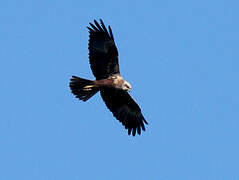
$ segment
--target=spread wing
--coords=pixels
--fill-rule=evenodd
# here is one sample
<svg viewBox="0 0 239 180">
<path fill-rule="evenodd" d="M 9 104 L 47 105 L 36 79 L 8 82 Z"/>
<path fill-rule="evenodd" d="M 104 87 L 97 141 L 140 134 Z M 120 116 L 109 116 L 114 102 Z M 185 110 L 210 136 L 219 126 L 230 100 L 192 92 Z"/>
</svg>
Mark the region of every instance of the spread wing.
<svg viewBox="0 0 239 180">
<path fill-rule="evenodd" d="M 89 22 L 90 26 L 91 27 L 87 27 L 89 30 L 90 35 L 89 36 L 89 43 L 88 47 L 89 51 L 89 56 L 91 68 L 93 73 L 97 80 L 102 79 L 108 78 L 110 76 L 114 74 L 119 74 L 118 53 L 114 40 L 111 28 L 109 27 L 109 33 L 107 30 L 102 20 L 100 18 L 100 25 L 95 19 L 94 21 L 95 25 Z"/>
<path fill-rule="evenodd" d="M 101 90 L 101 95 L 105 103 L 108 108 L 119 121 L 124 125 L 127 130 L 128 128 L 128 134 L 130 135 L 132 131 L 132 133 L 134 137 L 136 133 L 136 129 L 139 136 L 141 133 L 141 128 L 144 132 L 145 131 L 145 127 L 143 123 L 148 124 L 146 120 L 144 118 L 141 112 L 141 110 L 137 103 L 134 100 L 129 94 L 128 92 L 122 90 L 111 88 L 106 88 Z"/>
</svg>

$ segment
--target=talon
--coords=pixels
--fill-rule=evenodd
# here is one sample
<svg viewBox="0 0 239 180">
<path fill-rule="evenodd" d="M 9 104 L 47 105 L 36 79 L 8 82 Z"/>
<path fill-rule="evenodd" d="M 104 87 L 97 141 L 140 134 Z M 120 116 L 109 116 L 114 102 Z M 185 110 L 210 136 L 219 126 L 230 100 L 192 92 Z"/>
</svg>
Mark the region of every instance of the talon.
<svg viewBox="0 0 239 180">
<path fill-rule="evenodd" d="M 93 90 L 92 89 L 93 85 L 88 85 L 83 88 L 83 89 L 87 91 Z"/>
</svg>

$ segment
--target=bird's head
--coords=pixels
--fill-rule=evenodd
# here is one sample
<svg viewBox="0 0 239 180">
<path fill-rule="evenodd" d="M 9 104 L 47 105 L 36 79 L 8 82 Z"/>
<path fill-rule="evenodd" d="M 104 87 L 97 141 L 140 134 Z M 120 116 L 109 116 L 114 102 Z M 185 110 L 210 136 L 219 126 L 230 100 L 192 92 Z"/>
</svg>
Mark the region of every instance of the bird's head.
<svg viewBox="0 0 239 180">
<path fill-rule="evenodd" d="M 132 87 L 129 82 L 125 81 L 124 82 L 122 85 L 122 89 L 125 91 L 128 91 L 132 89 Z"/>
</svg>

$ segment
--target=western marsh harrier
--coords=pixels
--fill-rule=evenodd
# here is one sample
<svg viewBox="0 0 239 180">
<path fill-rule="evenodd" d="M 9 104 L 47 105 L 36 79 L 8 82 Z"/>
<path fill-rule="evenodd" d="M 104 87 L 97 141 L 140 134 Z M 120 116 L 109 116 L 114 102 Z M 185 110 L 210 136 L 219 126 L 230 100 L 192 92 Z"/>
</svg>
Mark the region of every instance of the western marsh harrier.
<svg viewBox="0 0 239 180">
<path fill-rule="evenodd" d="M 107 30 L 102 20 L 100 18 L 100 25 L 95 19 L 94 22 L 96 24 L 89 23 L 91 27 L 87 27 L 89 31 L 89 43 L 88 47 L 89 51 L 89 57 L 91 69 L 96 79 L 95 81 L 84 79 L 76 76 L 72 76 L 70 84 L 70 88 L 72 92 L 75 96 L 81 100 L 86 101 L 99 91 L 100 91 L 101 96 L 109 110 L 113 113 L 114 117 L 121 122 L 128 131 L 129 136 L 131 132 L 134 137 L 136 133 L 141 134 L 141 129 L 145 131 L 144 123 L 148 124 L 141 112 L 140 108 L 133 98 L 132 98 L 128 92 L 131 88 L 131 85 L 121 77 L 119 68 L 118 59 L 118 52 L 115 44 L 114 39 L 110 25 Z"/>
</svg>

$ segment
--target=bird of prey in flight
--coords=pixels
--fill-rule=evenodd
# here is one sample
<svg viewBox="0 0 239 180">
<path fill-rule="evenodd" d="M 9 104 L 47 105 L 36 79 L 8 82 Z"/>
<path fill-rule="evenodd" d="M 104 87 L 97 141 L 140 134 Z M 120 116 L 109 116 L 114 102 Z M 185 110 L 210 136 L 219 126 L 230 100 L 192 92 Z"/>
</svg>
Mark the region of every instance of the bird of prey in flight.
<svg viewBox="0 0 239 180">
<path fill-rule="evenodd" d="M 145 127 L 144 124 L 148 124 L 141 112 L 141 110 L 139 106 L 131 96 L 128 92 L 131 88 L 130 83 L 124 80 L 121 75 L 120 72 L 118 60 L 118 51 L 116 46 L 114 40 L 113 34 L 110 26 L 108 26 L 108 31 L 103 22 L 101 18 L 99 23 L 94 19 L 94 24 L 90 23 L 88 28 L 89 32 L 89 45 L 88 43 L 90 67 L 96 79 L 97 80 L 89 80 L 81 78 L 76 76 L 72 76 L 70 83 L 70 87 L 71 91 L 75 96 L 81 100 L 86 101 L 94 95 L 99 91 L 103 100 L 108 108 L 113 114 L 114 117 L 121 122 L 128 131 L 129 136 L 131 132 L 134 137 L 136 133 L 136 130 L 139 135 L 141 134 L 141 130 L 145 131 Z"/>
</svg>

